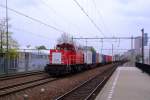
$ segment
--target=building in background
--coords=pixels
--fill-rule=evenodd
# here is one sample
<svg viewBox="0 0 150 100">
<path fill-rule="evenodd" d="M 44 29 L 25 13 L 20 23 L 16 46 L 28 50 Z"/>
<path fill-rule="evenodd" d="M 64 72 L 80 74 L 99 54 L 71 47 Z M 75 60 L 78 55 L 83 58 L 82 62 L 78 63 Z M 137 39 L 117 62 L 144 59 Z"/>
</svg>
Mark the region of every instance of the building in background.
<svg viewBox="0 0 150 100">
<path fill-rule="evenodd" d="M 136 54 L 141 54 L 141 50 L 140 49 L 142 46 L 142 38 L 143 37 L 139 36 L 135 38 L 134 43 L 134 47 Z"/>
<path fill-rule="evenodd" d="M 136 59 L 137 62 L 141 62 L 142 58 L 142 38 L 143 37 L 139 36 L 135 38 L 134 42 L 134 46 Z M 144 60 L 146 64 L 150 63 L 149 49 L 147 46 L 148 42 L 148 34 L 146 33 L 145 32 L 143 38 L 144 36 L 144 42 L 143 40 L 144 44 Z"/>
</svg>

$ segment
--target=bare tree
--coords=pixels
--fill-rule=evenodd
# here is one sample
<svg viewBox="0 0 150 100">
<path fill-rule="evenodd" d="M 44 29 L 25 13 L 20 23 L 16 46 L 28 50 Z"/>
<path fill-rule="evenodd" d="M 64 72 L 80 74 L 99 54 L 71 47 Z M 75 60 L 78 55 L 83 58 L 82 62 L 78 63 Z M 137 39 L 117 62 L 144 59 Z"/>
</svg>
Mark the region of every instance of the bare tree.
<svg viewBox="0 0 150 100">
<path fill-rule="evenodd" d="M 4 39 L 4 35 L 5 25 L 5 21 L 1 19 L 0 22 L 0 51 L 3 52 L 3 48 L 4 42 L 3 43 Z"/>
<path fill-rule="evenodd" d="M 1 52 L 6 51 L 7 43 L 6 34 L 7 36 L 6 27 L 6 19 L 0 19 L 0 50 Z M 18 42 L 17 41 L 13 39 L 11 35 L 12 35 L 12 32 L 8 32 L 8 38 L 9 42 L 8 40 L 8 46 L 9 50 L 13 49 L 17 49 L 19 46 Z M 9 24 L 9 26 L 10 26 L 10 25 Z"/>
<path fill-rule="evenodd" d="M 58 44 L 65 43 L 75 44 L 75 43 L 70 35 L 66 33 L 63 33 L 60 38 L 58 38 L 57 42 Z"/>
</svg>

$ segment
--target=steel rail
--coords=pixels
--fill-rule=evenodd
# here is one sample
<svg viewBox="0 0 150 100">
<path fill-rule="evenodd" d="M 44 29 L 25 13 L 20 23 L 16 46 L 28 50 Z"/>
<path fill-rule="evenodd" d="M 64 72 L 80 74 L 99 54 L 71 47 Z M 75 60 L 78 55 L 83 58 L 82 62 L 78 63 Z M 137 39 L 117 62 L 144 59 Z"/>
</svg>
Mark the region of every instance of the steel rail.
<svg viewBox="0 0 150 100">
<path fill-rule="evenodd" d="M 104 84 L 105 86 L 105 84 L 110 77 L 113 73 L 115 71 L 116 67 L 115 66 L 113 70 L 112 68 L 112 71 L 105 77 L 104 78 L 100 83 L 89 95 L 90 96 L 88 96 L 83 100 L 90 100 L 88 99 L 92 98 L 92 96 L 96 94 L 95 92 L 99 90 L 99 92 L 102 88 Z"/>
<path fill-rule="evenodd" d="M 4 96 L 15 93 L 20 91 L 24 91 L 23 90 L 31 88 L 45 84 L 59 79 L 55 78 L 46 78 L 44 79 L 43 79 L 31 82 L 27 83 L 29 82 L 21 84 L 17 86 L 11 87 L 11 85 L 9 89 L 9 87 L 5 89 L 1 90 L 0 91 L 0 97 L 3 96 Z"/>
<path fill-rule="evenodd" d="M 71 95 L 71 93 L 75 93 L 77 91 L 77 89 L 79 89 L 80 87 L 83 87 L 86 86 L 89 82 L 93 81 L 95 79 L 98 77 L 101 78 L 101 81 L 100 84 L 102 84 L 105 80 L 106 79 L 106 75 L 105 75 L 107 72 L 110 72 L 110 70 L 112 70 L 112 68 L 111 69 L 109 68 L 110 69 L 104 70 L 103 72 L 89 79 L 81 84 L 77 86 L 71 90 L 66 93 L 60 96 L 54 100 L 65 100 L 65 97 L 67 97 L 68 95 Z M 86 96 L 86 98 L 85 99 L 91 96 L 88 95 L 88 97 Z M 93 91 L 93 88 L 92 88 Z M 109 70 L 109 71 L 108 70 Z M 91 85 L 91 84 L 90 85 Z M 90 90 L 91 91 L 91 90 Z"/>
<path fill-rule="evenodd" d="M 43 74 L 45 72 L 43 71 L 36 71 L 32 72 L 25 72 L 14 74 L 4 75 L 0 76 L 0 81 L 11 79 L 23 77 L 34 75 Z"/>
<path fill-rule="evenodd" d="M 33 82 L 40 81 L 46 79 L 50 78 L 49 77 L 45 77 L 43 78 L 35 79 L 30 81 L 17 83 L 18 84 L 9 85 L 2 87 L 0 87 L 0 91 L 6 89 L 15 87 L 21 85 L 28 84 Z"/>
</svg>

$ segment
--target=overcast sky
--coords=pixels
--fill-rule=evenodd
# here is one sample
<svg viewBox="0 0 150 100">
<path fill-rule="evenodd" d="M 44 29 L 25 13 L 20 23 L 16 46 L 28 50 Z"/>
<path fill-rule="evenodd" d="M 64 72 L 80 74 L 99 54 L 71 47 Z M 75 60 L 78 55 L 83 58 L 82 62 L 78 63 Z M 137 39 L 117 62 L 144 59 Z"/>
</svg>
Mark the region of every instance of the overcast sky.
<svg viewBox="0 0 150 100">
<path fill-rule="evenodd" d="M 149 9 L 150 5 L 150 0 L 77 0 L 84 9 L 88 15 L 92 18 L 98 27 L 100 28 L 101 32 L 97 30 L 87 17 L 81 10 L 73 0 L 8 0 L 8 7 L 16 10 L 29 16 L 37 19 L 45 23 L 53 26 L 65 32 L 70 34 L 74 37 L 113 37 L 111 36 L 117 37 L 122 36 L 120 37 L 127 36 L 125 37 L 133 36 L 137 36 L 141 35 L 141 28 L 145 28 L 145 32 L 149 33 L 150 29 L 150 13 Z M 45 45 L 49 48 L 53 48 L 55 46 L 57 39 L 62 33 L 55 30 L 49 27 L 40 24 L 25 17 L 19 15 L 13 12 L 9 11 L 9 15 L 11 27 L 9 30 L 13 32 L 13 36 L 20 44 L 21 48 L 25 48 L 27 44 L 33 47 L 39 45 Z M 116 42 L 109 41 L 104 43 L 104 48 L 111 48 L 112 43 L 114 44 L 114 48 L 130 48 L 131 46 L 129 40 L 121 41 L 119 46 L 119 40 L 116 40 Z M 88 41 L 88 45 L 93 45 L 98 50 L 100 50 L 101 46 L 100 40 Z M 5 16 L 5 9 L 0 6 L 0 16 L 1 18 Z M 5 0 L 0 0 L 0 5 L 5 5 Z M 85 41 L 77 41 L 82 44 L 85 45 Z"/>
</svg>

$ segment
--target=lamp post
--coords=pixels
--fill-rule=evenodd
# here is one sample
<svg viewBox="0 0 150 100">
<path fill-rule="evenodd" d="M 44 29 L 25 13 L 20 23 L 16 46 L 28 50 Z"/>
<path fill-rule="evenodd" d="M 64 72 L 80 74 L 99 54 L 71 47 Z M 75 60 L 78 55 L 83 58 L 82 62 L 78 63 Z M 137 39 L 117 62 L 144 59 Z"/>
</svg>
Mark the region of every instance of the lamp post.
<svg viewBox="0 0 150 100">
<path fill-rule="evenodd" d="M 113 58 L 114 54 L 113 53 L 114 53 L 113 48 L 114 50 L 113 45 L 112 43 L 112 64 L 113 64 L 113 60 L 114 56 Z"/>
<path fill-rule="evenodd" d="M 144 65 L 144 29 L 141 29 L 142 35 L 142 62 Z"/>
</svg>

